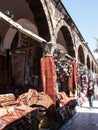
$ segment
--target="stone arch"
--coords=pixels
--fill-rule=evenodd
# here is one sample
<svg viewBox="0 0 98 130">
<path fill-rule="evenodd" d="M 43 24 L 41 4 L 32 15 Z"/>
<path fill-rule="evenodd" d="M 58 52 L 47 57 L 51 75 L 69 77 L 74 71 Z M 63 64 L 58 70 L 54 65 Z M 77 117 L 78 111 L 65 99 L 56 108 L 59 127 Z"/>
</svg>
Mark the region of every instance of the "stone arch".
<svg viewBox="0 0 98 130">
<path fill-rule="evenodd" d="M 97 69 L 98 71 L 98 69 L 96 64 L 94 62 L 94 72 L 97 73 L 98 73 Z"/>
<path fill-rule="evenodd" d="M 92 60 L 92 70 L 94 73 L 94 64 Z"/>
<path fill-rule="evenodd" d="M 2 52 L 3 51 L 6 49 L 10 49 L 12 43 L 14 38 L 15 38 L 18 37 L 18 32 L 18 31 L 12 28 L 9 28 L 5 36 L 2 48 Z M 34 26 L 32 22 L 24 18 L 22 18 L 16 21 L 24 27 L 30 30 L 31 31 L 32 31 L 37 34 L 38 34 L 37 28 Z M 17 41 L 15 42 L 17 45 L 18 42 L 18 38 L 17 39 Z M 19 45 L 15 46 L 17 47 Z"/>
<path fill-rule="evenodd" d="M 38 82 L 39 85 L 41 83 L 40 78 L 41 80 L 40 75 L 40 58 L 41 58 L 43 54 L 43 50 L 40 44 L 37 45 L 39 46 L 34 46 L 33 48 L 33 45 L 31 49 L 30 47 L 29 55 L 33 55 L 33 64 L 32 68 L 33 70 L 33 74 L 38 76 L 39 77 Z M 12 28 L 9 28 L 5 36 L 3 45 L 3 49 L 6 50 L 7 53 L 7 49 L 13 49 L 17 48 L 18 44 L 19 37 L 20 35 L 19 36 L 19 31 L 16 30 Z M 22 18 L 16 21 L 24 27 L 30 30 L 31 31 L 36 32 L 34 33 L 38 34 L 37 28 L 33 25 L 31 21 L 30 21 L 26 19 Z M 17 71 L 19 67 L 17 64 L 18 67 L 16 69 L 12 64 L 12 59 L 11 57 L 13 56 L 13 52 L 11 56 L 9 55 L 8 54 L 9 58 L 9 65 L 10 67 L 8 68 L 12 69 L 10 70 L 11 74 L 10 76 L 11 82 L 10 84 L 12 84 L 13 75 L 12 72 L 13 69 L 15 68 L 16 72 Z M 19 57 L 22 55 L 17 53 L 16 52 L 17 58 L 15 59 L 19 60 Z M 26 63 L 24 63 L 25 61 L 22 62 L 18 61 L 21 63 L 21 67 L 20 67 L 22 71 L 22 65 Z M 6 73 L 6 75 L 4 75 L 4 79 L 6 76 L 7 74 L 8 76 L 9 71 L 9 69 Z M 19 77 L 20 79 L 20 76 L 17 72 L 17 74 Z M 32 39 L 29 41 L 33 41 Z M 7 61 L 6 59 L 6 61 L 5 64 Z M 35 41 L 34 43 L 36 43 Z M 26 52 L 25 54 L 27 54 Z M 25 69 L 24 67 L 23 69 Z M 15 76 L 14 78 L 16 78 Z M 37 87 L 36 89 L 38 89 Z M 25 56 L 26 58 L 26 55 Z"/>
<path fill-rule="evenodd" d="M 90 59 L 88 54 L 87 57 L 87 67 L 90 71 Z"/>
<path fill-rule="evenodd" d="M 85 65 L 85 60 L 83 48 L 81 45 L 78 47 L 78 59 L 81 63 Z"/>
<path fill-rule="evenodd" d="M 27 0 L 28 3 L 31 10 L 34 15 L 34 17 L 38 30 L 40 36 L 48 41 L 50 41 L 50 34 L 48 25 L 46 17 L 42 4 L 40 0 L 32 0 L 34 1 L 30 0 Z"/>
<path fill-rule="evenodd" d="M 72 37 L 68 28 L 66 27 L 68 26 L 63 26 L 58 30 L 56 42 L 57 43 L 61 44 L 64 48 L 65 48 L 66 52 L 67 53 L 73 57 L 75 57 L 75 53 L 74 48 Z"/>
<path fill-rule="evenodd" d="M 10 3 L 5 6 L 6 2 L 6 0 L 4 0 L 0 6 L 3 13 L 4 12 L 7 10 L 11 11 L 12 13 L 13 11 L 14 19 L 13 17 L 14 21 L 15 21 L 19 22 L 21 25 L 25 27 L 31 31 L 33 30 L 31 30 L 32 26 L 34 28 L 33 32 L 37 34 L 48 41 L 50 41 L 50 33 L 47 20 L 46 17 L 45 12 L 43 8 L 42 4 L 40 0 L 32 0 L 34 1 L 30 0 L 21 0 L 21 1 L 17 3 L 17 0 L 11 0 L 8 2 Z M 5 32 L 3 33 L 5 33 L 3 37 L 7 37 L 2 41 L 2 45 L 4 41 L 4 45 L 6 41 L 11 41 L 10 37 L 8 36 L 10 36 L 14 37 L 17 32 L 15 31 L 17 30 L 12 29 L 5 25 L 5 23 L 3 23 L 3 27 Z M 2 46 L 1 44 L 1 49 L 3 50 L 7 48 L 2 47 Z M 5 47 L 6 47 L 10 44 L 6 43 Z M 18 8 L 22 6 L 24 8 Z M 6 38 L 9 37 L 9 40 Z"/>
</svg>

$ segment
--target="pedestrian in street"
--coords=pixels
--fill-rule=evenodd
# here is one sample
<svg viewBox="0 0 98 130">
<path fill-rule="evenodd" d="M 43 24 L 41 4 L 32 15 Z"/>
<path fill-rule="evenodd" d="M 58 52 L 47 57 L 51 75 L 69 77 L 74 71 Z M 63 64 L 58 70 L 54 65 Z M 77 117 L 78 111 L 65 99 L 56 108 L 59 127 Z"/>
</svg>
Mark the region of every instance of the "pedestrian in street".
<svg viewBox="0 0 98 130">
<path fill-rule="evenodd" d="M 93 108 L 93 104 L 94 96 L 94 84 L 92 79 L 90 79 L 88 83 L 87 95 L 89 103 L 90 108 Z"/>
</svg>

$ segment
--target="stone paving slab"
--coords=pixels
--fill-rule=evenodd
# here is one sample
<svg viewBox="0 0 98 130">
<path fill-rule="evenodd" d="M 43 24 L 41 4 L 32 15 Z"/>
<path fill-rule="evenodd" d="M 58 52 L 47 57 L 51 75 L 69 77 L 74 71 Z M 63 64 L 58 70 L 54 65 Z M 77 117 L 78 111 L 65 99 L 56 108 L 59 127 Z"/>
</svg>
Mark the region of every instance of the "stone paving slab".
<svg viewBox="0 0 98 130">
<path fill-rule="evenodd" d="M 61 130 L 98 130 L 98 92 L 94 100 L 94 108 L 90 109 L 89 105 L 88 100 L 84 103 L 83 103 L 82 107 L 77 106 L 76 109 L 76 114 L 66 123 L 60 128 L 58 129 Z M 42 130 L 50 130 L 48 129 L 39 129 Z"/>
<path fill-rule="evenodd" d="M 76 113 L 67 123 L 62 126 L 59 130 L 98 130 L 98 100 L 94 100 L 94 108 L 90 109 L 88 102 L 87 100 L 85 103 L 81 106 L 83 107 L 78 107 L 77 105 L 76 109 Z"/>
</svg>

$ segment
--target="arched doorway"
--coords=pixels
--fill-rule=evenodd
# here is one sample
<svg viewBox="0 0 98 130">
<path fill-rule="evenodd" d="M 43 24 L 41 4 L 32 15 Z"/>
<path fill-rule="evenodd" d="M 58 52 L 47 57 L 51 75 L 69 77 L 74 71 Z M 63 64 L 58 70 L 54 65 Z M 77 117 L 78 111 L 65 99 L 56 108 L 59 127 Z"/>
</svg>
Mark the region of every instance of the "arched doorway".
<svg viewBox="0 0 98 130">
<path fill-rule="evenodd" d="M 43 9 L 42 5 L 40 1 L 41 0 L 32 0 L 34 1 L 30 0 L 27 0 L 27 4 L 28 3 L 31 10 L 34 15 L 34 17 L 38 30 L 40 36 L 48 41 L 50 41 L 50 34 L 48 25 L 44 10 Z"/>
<path fill-rule="evenodd" d="M 13 68 L 14 64 L 13 62 L 17 59 L 18 62 L 17 63 L 22 63 L 22 67 L 19 67 L 18 64 L 17 65 L 17 68 L 25 68 L 23 67 L 27 64 L 26 59 L 28 59 L 28 57 L 31 57 L 32 61 L 32 67 L 33 73 L 32 71 L 33 79 L 33 80 L 31 84 L 35 85 L 35 78 L 36 80 L 38 76 L 39 78 L 38 84 L 39 82 L 40 84 L 40 58 L 41 58 L 43 54 L 43 50 L 40 44 L 36 41 L 22 34 L 18 31 L 13 29 L 14 28 L 8 28 L 10 27 L 6 24 L 0 21 L 0 25 L 2 33 L 2 51 L 5 52 L 6 52 L 7 56 L 2 56 L 2 64 L 4 63 L 4 67 L 2 74 L 1 73 L 0 76 L 0 84 L 3 77 L 6 81 L 9 80 L 7 75 L 9 74 L 9 68 L 8 70 L 6 70 L 6 66 L 12 68 L 12 71 L 10 68 L 10 73 L 14 71 Z M 6 3 L 6 0 L 2 1 L 4 2 L 0 2 L 0 6 L 1 10 L 3 13 L 7 10 L 12 11 L 13 15 L 14 15 L 13 20 L 16 21 L 24 27 L 28 29 L 38 35 L 40 35 L 40 36 L 48 41 L 50 41 L 50 37 L 48 25 L 44 10 L 42 6 L 41 1 L 37 0 L 32 0 L 34 1 L 28 0 L 22 0 L 18 2 L 16 1 L 18 0 L 9 0 L 9 4 Z M 2 85 L 4 88 L 4 85 L 9 85 L 13 82 L 13 72 L 12 74 L 12 75 L 9 75 L 10 79 L 11 79 L 10 82 L 5 82 L 3 79 Z M 12 60 L 12 57 L 15 53 L 16 59 Z M 22 77 L 19 75 L 23 73 L 21 73 L 18 75 L 15 74 L 14 76 L 18 77 Z M 16 79 L 18 82 L 18 78 L 17 77 L 14 81 L 16 84 Z M 18 58 L 21 57 L 21 60 Z M 17 69 L 16 72 L 18 72 Z M 4 73 L 4 72 L 6 71 L 6 73 Z M 5 75 L 2 75 L 3 73 Z M 29 82 L 31 80 L 30 78 Z M 25 71 L 24 74 L 25 76 Z M 27 50 L 26 48 L 27 46 Z M 4 60 L 5 62 L 3 62 Z M 11 63 L 12 61 L 12 65 Z M 7 62 L 7 66 L 6 64 Z M 38 87 L 37 89 L 39 89 Z M 12 53 L 9 53 L 10 52 Z M 27 82 L 26 83 L 27 85 Z M 29 84 L 30 86 L 30 83 Z"/>
<path fill-rule="evenodd" d="M 14 84 L 20 85 L 23 86 L 28 84 L 29 86 L 33 86 L 33 88 L 35 88 L 39 90 L 41 88 L 37 88 L 38 86 L 38 82 L 40 87 L 41 80 L 39 79 L 41 79 L 40 64 L 40 60 L 43 54 L 43 50 L 40 43 L 39 43 L 33 39 L 28 37 L 28 36 L 10 28 L 7 33 L 6 38 L 5 36 L 6 41 L 5 39 L 6 42 L 8 38 L 9 43 L 8 45 L 10 46 L 7 46 L 12 53 L 11 52 L 12 69 L 12 77 L 14 80 Z M 18 19 L 18 23 L 22 24 L 22 26 L 26 26 L 25 27 L 34 32 L 33 29 L 34 31 L 34 28 L 30 21 L 24 19 L 20 19 L 19 21 Z M 26 69 L 25 66 L 29 67 L 30 70 L 30 68 L 29 64 L 32 64 L 32 69 L 28 75 L 29 77 L 25 76 L 28 78 L 26 79 L 24 79 L 25 75 L 26 75 L 24 71 Z M 33 63 L 26 63 L 28 62 L 28 58 L 30 58 L 29 61 Z M 17 75 L 15 72 L 17 68 Z M 35 80 L 37 84 L 36 86 L 35 84 Z M 12 33 L 14 35 L 11 35 L 11 31 Z M 19 54 L 17 52 L 18 50 Z M 5 41 L 5 43 L 4 46 L 6 43 Z M 9 38 L 10 36 L 10 40 Z M 23 56 L 24 55 L 26 56 Z M 19 75 L 20 74 L 22 75 Z M 31 75 L 33 76 L 30 76 Z M 33 78 L 30 78 L 31 77 Z"/>
<path fill-rule="evenodd" d="M 78 58 L 81 63 L 85 65 L 85 63 L 84 52 L 82 46 L 80 45 L 78 49 Z"/>
<path fill-rule="evenodd" d="M 2 86 L 6 85 L 5 86 L 7 87 L 8 83 L 11 86 L 18 86 L 20 90 L 19 90 L 21 93 L 21 90 L 27 91 L 27 88 L 34 88 L 39 91 L 41 91 L 42 90 L 41 85 L 41 75 L 40 60 L 43 55 L 43 50 L 40 44 L 35 41 L 27 36 L 22 34 L 21 39 L 19 38 L 20 36 L 18 31 L 16 31 L 11 40 L 12 41 L 9 49 L 6 49 L 6 52 L 7 56 L 3 58 L 5 62 L 4 65 L 5 66 L 3 70 L 7 72 L 5 73 L 7 74 L 3 75 L 3 78 L 9 80 L 7 76 L 9 73 L 10 81 L 11 82 L 6 82 L 4 81 Z M 8 89 L 11 90 L 10 92 L 12 92 L 13 89 L 6 88 L 6 92 Z M 22 87 L 25 86 L 25 89 Z M 5 65 L 6 62 L 6 67 Z M 12 93 L 14 93 L 15 91 Z"/>
<path fill-rule="evenodd" d="M 62 26 L 59 31 L 57 37 L 57 41 L 56 42 L 60 44 L 65 48 L 66 52 L 66 54 L 67 52 L 70 56 L 75 57 L 75 54 L 74 47 L 70 33 L 67 27 L 63 26 Z"/>
<path fill-rule="evenodd" d="M 87 66 L 90 71 L 90 59 L 88 55 L 87 56 Z"/>
<path fill-rule="evenodd" d="M 94 73 L 94 64 L 92 60 L 92 70 Z"/>
</svg>

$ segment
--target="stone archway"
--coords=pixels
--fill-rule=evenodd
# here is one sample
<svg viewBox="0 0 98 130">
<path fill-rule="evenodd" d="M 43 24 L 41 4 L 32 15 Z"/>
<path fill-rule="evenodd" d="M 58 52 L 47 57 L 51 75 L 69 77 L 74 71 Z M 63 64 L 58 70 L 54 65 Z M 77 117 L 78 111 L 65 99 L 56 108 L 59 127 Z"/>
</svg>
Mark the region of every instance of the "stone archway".
<svg viewBox="0 0 98 130">
<path fill-rule="evenodd" d="M 78 49 L 78 59 L 81 63 L 85 65 L 85 61 L 84 52 L 82 46 L 80 45 Z"/>
<path fill-rule="evenodd" d="M 87 56 L 87 67 L 90 71 L 90 59 L 88 55 Z"/>
<path fill-rule="evenodd" d="M 26 46 L 29 42 L 26 41 L 30 41 L 30 45 L 31 43 L 33 47 L 28 50 L 23 52 L 26 52 L 22 54 L 20 50 L 19 55 L 18 53 L 14 53 L 13 49 L 20 49 L 16 47 L 18 47 L 20 43 L 18 42 L 19 40 L 20 35 L 24 35 L 20 33 L 19 32 L 19 31 L 12 29 L 14 28 L 9 28 L 5 36 L 3 46 L 2 50 L 7 52 L 7 49 L 12 49 L 11 54 L 12 55 L 8 55 L 8 60 L 9 58 L 10 64 L 9 64 L 11 75 L 10 74 L 11 83 L 9 84 L 13 84 L 13 80 L 14 78 L 14 84 L 18 84 L 19 85 L 23 85 L 24 82 L 24 77 L 25 73 L 21 73 L 24 72 L 26 66 L 25 66 L 27 59 L 25 58 L 31 57 L 31 59 L 33 63 L 32 67 L 33 73 L 34 76 L 37 75 L 38 77 L 38 81 L 36 81 L 40 84 L 41 83 L 40 78 L 41 80 L 40 75 L 40 58 L 41 58 L 43 54 L 43 50 L 40 44 L 35 45 L 36 43 L 36 41 L 34 41 L 28 37 L 25 38 L 27 38 L 25 42 L 28 43 L 26 44 L 25 44 Z M 24 27 L 37 34 L 38 34 L 37 28 L 33 25 L 31 21 L 28 20 L 23 18 L 24 19 L 18 19 L 20 20 L 16 21 Z M 9 71 L 8 69 L 5 76 L 4 74 L 4 79 L 5 77 L 9 78 L 6 75 L 8 75 Z M 21 82 L 21 84 L 19 83 L 20 79 L 22 79 L 23 82 Z M 17 74 L 15 73 L 15 76 L 13 72 L 17 72 Z M 12 58 L 15 56 L 16 56 L 16 58 Z M 13 63 L 17 63 L 17 65 L 15 64 Z M 20 41 L 21 43 L 23 42 L 21 41 Z M 18 70 L 19 68 L 20 72 Z M 18 75 L 21 74 L 23 75 Z M 22 47 L 24 47 L 23 45 Z M 5 67 L 4 69 L 6 69 Z M 36 77 L 34 77 L 32 77 L 34 78 Z"/>
<path fill-rule="evenodd" d="M 92 70 L 94 73 L 94 64 L 92 60 Z"/>
<path fill-rule="evenodd" d="M 43 38 L 48 41 L 50 41 L 50 35 L 48 23 L 45 13 L 42 3 L 40 0 L 22 0 L 18 2 L 16 1 L 18 0 L 9 0 L 9 4 L 6 4 L 6 0 L 5 0 L 1 2 L 0 7 L 2 12 L 5 13 L 7 10 L 12 12 L 14 17 L 13 16 L 14 21 L 16 21 L 23 25 L 24 25 L 24 22 L 28 30 L 28 26 L 33 26 L 34 30 L 32 31 L 36 34 L 37 34 Z M 4 22 L 3 24 L 0 20 L 1 29 L 2 31 L 1 33 L 3 34 L 2 39 L 3 39 L 2 43 L 3 45 L 3 41 L 7 43 L 6 44 L 8 45 L 4 45 L 7 47 L 9 44 L 7 42 L 11 41 L 10 37 L 9 36 L 15 37 L 14 36 L 16 33 L 15 29 L 13 32 L 13 29 L 9 29 L 9 25 L 8 27 Z M 9 37 L 9 40 L 5 38 L 4 39 L 5 35 L 7 37 Z M 32 27 L 29 27 L 29 31 L 32 28 Z M 7 49 L 3 47 L 2 50 Z M 10 35 L 8 34 L 11 33 Z"/>
<path fill-rule="evenodd" d="M 56 43 L 59 43 L 65 48 L 66 52 L 67 53 L 73 57 L 75 57 L 74 45 L 73 44 L 71 35 L 67 27 L 66 26 L 62 26 L 58 32 L 57 34 L 57 38 Z"/>
<path fill-rule="evenodd" d="M 31 10 L 34 15 L 34 19 L 36 23 L 38 29 L 39 35 L 43 38 L 48 41 L 50 41 L 50 34 L 48 24 L 44 10 L 42 4 L 40 0 L 32 0 L 34 1 L 30 0 L 27 0 L 29 6 Z"/>
<path fill-rule="evenodd" d="M 6 34 L 4 39 L 3 46 L 2 46 L 2 51 L 6 50 L 6 49 L 10 49 L 11 45 L 13 41 L 13 39 L 14 39 L 18 32 L 18 35 L 19 35 L 19 32 L 16 30 L 12 28 L 9 28 Z M 35 25 L 33 25 L 33 23 L 30 21 L 26 19 L 22 18 L 16 21 L 18 22 L 20 25 L 22 25 L 22 26 L 35 33 L 38 34 L 37 28 L 35 27 Z M 19 45 L 17 44 L 16 48 Z M 18 43 L 18 38 L 17 41 L 15 43 L 17 42 Z M 18 36 L 19 37 L 19 36 Z"/>
</svg>

